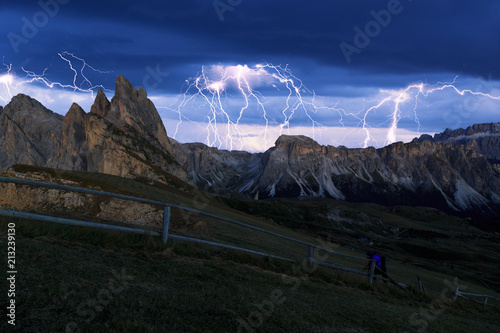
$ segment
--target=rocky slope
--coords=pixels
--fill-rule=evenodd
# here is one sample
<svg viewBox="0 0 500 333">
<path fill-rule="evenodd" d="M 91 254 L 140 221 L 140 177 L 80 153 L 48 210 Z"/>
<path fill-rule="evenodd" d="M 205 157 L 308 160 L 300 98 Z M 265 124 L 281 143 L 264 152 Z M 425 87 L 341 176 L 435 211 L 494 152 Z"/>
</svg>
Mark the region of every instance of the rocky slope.
<svg viewBox="0 0 500 333">
<path fill-rule="evenodd" d="M 500 212 L 500 174 L 488 158 L 500 153 L 500 145 L 486 145 L 497 138 L 495 132 L 490 136 L 484 132 L 481 136 L 482 145 L 460 144 L 460 140 L 429 140 L 424 138 L 408 144 L 398 143 L 379 149 L 351 149 L 320 145 L 313 140 L 303 136 L 282 136 L 276 141 L 275 146 L 262 154 L 222 151 L 199 144 L 174 144 L 176 157 L 198 184 L 218 193 L 229 190 L 253 197 L 298 197 L 302 196 L 323 197 L 355 201 L 364 201 L 395 205 L 430 206 L 450 211 L 484 215 L 494 215 Z"/>
<path fill-rule="evenodd" d="M 192 143 L 182 144 L 172 139 L 174 148 L 173 152 L 177 160 L 184 169 L 187 170 L 192 180 L 201 188 L 212 193 L 219 194 L 227 193 L 228 188 L 234 190 L 232 194 L 243 193 L 248 193 L 243 187 L 247 182 L 251 182 L 259 174 L 262 154 L 254 154 L 242 151 L 232 151 L 220 150 L 216 148 L 207 146 L 201 143 Z"/>
<path fill-rule="evenodd" d="M 56 114 L 45 108 L 38 102 L 22 94 L 15 96 L 0 114 L 0 171 L 14 164 L 26 164 L 70 170 L 100 172 L 125 177 L 143 177 L 164 181 L 172 175 L 185 181 L 189 179 L 188 175 L 172 156 L 173 148 L 156 108 L 148 98 L 143 88 L 136 90 L 123 76 L 118 76 L 115 88 L 116 94 L 110 102 L 100 89 L 89 114 L 85 113 L 78 104 L 73 104 L 65 117 Z"/>
<path fill-rule="evenodd" d="M 413 141 L 424 141 L 441 142 L 450 143 L 458 145 L 464 145 L 478 151 L 485 156 L 496 169 L 500 171 L 500 123 L 486 123 L 484 124 L 477 124 L 470 126 L 465 129 L 461 128 L 455 130 L 447 129 L 442 133 L 435 134 L 434 137 L 428 135 L 424 135 Z"/>
</svg>

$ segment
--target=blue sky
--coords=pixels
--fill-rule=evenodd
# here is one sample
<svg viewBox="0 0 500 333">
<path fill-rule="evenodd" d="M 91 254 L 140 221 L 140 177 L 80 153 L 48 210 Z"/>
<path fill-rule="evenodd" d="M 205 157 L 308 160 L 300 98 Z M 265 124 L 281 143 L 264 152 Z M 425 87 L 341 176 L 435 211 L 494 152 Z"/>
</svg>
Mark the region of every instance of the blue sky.
<svg viewBox="0 0 500 333">
<path fill-rule="evenodd" d="M 500 100 L 486 96 L 470 94 L 467 90 L 500 97 L 500 74 L 498 60 L 500 53 L 500 3 L 496 1 L 426 1 L 422 0 L 354 1 L 329 1 L 193 0 L 160 2 L 146 1 L 112 1 L 42 0 L 4 2 L 0 3 L 1 51 L 3 63 L 11 68 L 11 78 L 6 78 L 7 66 L 0 68 L 0 105 L 5 105 L 13 93 L 22 92 L 32 95 L 55 112 L 64 114 L 75 100 L 89 112 L 93 94 L 55 86 L 51 90 L 39 80 L 34 83 L 21 68 L 43 76 L 47 81 L 72 86 L 74 74 L 65 57 L 77 71 L 76 86 L 83 90 L 102 85 L 111 99 L 116 76 L 121 73 L 137 87 L 145 86 L 163 118 L 168 134 L 183 142 L 200 141 L 224 148 L 262 150 L 270 147 L 279 133 L 313 135 L 320 143 L 356 147 L 370 145 L 381 146 L 395 140 L 407 141 L 421 133 L 433 133 L 449 128 L 465 127 L 475 123 L 499 121 Z M 298 110 L 288 120 L 286 108 L 287 87 L 268 71 L 269 75 L 256 76 L 260 64 L 287 65 L 290 72 L 283 74 L 295 84 L 302 82 L 301 95 L 307 103 L 314 97 L 318 109 Z M 253 79 L 250 86 L 260 99 L 252 99 L 240 118 L 244 101 L 234 82 L 225 81 L 218 92 L 207 86 L 225 79 L 219 73 L 230 72 L 239 65 L 247 65 L 243 78 Z M 202 67 L 208 74 L 205 92 L 215 98 L 220 92 L 221 102 L 214 110 L 208 101 L 195 98 L 179 109 L 179 99 L 186 90 L 189 96 L 195 92 L 187 89 L 202 72 Z M 401 95 L 407 85 L 423 83 L 427 92 L 438 83 L 452 81 L 463 95 L 450 88 L 416 97 L 416 89 Z M 365 115 L 368 109 L 391 95 L 390 101 Z M 394 137 L 394 101 L 400 98 Z M 80 72 L 83 63 L 78 59 L 84 59 L 91 67 L 84 68 L 83 73 L 90 82 L 85 81 Z M 259 108 L 259 100 L 266 108 Z"/>
</svg>

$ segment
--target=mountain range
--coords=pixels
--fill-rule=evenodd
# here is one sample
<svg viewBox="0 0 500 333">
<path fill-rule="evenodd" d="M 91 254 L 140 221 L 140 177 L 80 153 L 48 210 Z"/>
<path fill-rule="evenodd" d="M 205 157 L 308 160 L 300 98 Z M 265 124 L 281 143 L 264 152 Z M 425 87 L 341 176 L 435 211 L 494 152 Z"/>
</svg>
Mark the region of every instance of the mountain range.
<svg viewBox="0 0 500 333">
<path fill-rule="evenodd" d="M 199 143 L 180 143 L 168 137 L 160 116 L 143 87 L 137 89 L 121 75 L 117 77 L 114 97 L 109 101 L 102 90 L 98 91 L 90 112 L 86 112 L 75 102 L 64 117 L 49 110 L 36 100 L 22 94 L 15 96 L 4 108 L 0 108 L 0 170 L 4 170 L 15 164 L 25 164 L 69 170 L 96 172 L 132 178 L 146 178 L 168 183 L 176 179 L 196 185 L 210 193 L 253 199 L 263 199 L 273 197 L 314 197 L 380 203 L 387 205 L 429 206 L 460 215 L 478 218 L 496 219 L 500 214 L 500 123 L 478 124 L 465 129 L 447 130 L 433 136 L 425 134 L 409 143 L 397 142 L 382 148 L 351 149 L 344 147 L 324 146 L 305 136 L 280 136 L 273 147 L 262 153 L 222 150 Z"/>
</svg>

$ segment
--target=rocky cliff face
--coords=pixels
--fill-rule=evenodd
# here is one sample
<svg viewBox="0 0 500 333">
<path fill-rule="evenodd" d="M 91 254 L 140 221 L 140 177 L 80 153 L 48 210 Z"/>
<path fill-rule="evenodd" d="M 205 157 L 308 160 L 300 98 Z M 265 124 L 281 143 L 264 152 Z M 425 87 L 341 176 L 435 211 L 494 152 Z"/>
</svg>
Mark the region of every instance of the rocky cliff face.
<svg viewBox="0 0 500 333">
<path fill-rule="evenodd" d="M 99 115 L 126 133 L 133 136 L 137 133 L 141 133 L 147 141 L 161 149 L 172 150 L 172 146 L 164 127 L 163 122 L 154 105 L 147 97 L 146 92 L 142 86 L 137 90 L 120 74 L 117 78 L 115 88 L 115 95 L 110 103 L 106 98 L 103 92 L 99 90 L 95 103 L 92 107 L 91 112 Z"/>
<path fill-rule="evenodd" d="M 47 165 L 58 169 L 87 170 L 87 158 L 88 146 L 86 138 L 85 121 L 84 123 L 85 113 L 83 110 L 78 104 L 74 103 L 62 121 L 62 128 L 59 148 L 53 157 L 48 161 Z"/>
<path fill-rule="evenodd" d="M 477 124 L 470 126 L 465 129 L 461 128 L 455 130 L 447 129 L 442 133 L 435 134 L 434 137 L 428 135 L 424 135 L 413 141 L 421 141 L 444 142 L 459 145 L 464 145 L 478 151 L 495 164 L 500 164 L 500 123 L 486 123 L 484 124 Z"/>
<path fill-rule="evenodd" d="M 185 181 L 189 180 L 188 175 L 172 156 L 173 147 L 168 137 L 158 112 L 143 89 L 136 90 L 124 77 L 118 75 L 115 88 L 116 93 L 110 103 L 103 92 L 99 91 L 90 113 L 86 113 L 74 103 L 64 118 L 46 109 L 38 102 L 27 96 L 17 95 L 0 114 L 0 171 L 14 164 L 26 164 L 71 170 L 100 172 L 125 177 L 143 177 L 165 181 L 171 174 Z"/>
<path fill-rule="evenodd" d="M 246 183 L 253 180 L 258 175 L 261 170 L 261 160 L 262 154 L 254 154 L 242 151 L 231 151 L 221 150 L 198 143 L 193 143 L 181 144 L 172 139 L 174 148 L 174 154 L 180 164 L 189 174 L 192 179 L 200 188 L 213 193 L 226 193 L 229 188 L 237 191 L 234 193 L 246 193 L 244 188 L 238 186 L 245 186 Z"/>
<path fill-rule="evenodd" d="M 63 117 L 47 109 L 37 101 L 25 95 L 19 94 L 13 98 L 9 104 L 2 110 L 0 110 L 0 170 L 5 169 L 11 165 L 17 163 L 40 165 L 45 165 L 53 153 L 58 150 L 60 145 L 61 132 L 61 128 Z"/>
<path fill-rule="evenodd" d="M 383 148 L 351 149 L 320 145 L 313 140 L 303 136 L 282 136 L 276 141 L 275 146 L 262 154 L 231 153 L 210 148 L 201 144 L 177 145 L 176 155 L 198 184 L 202 185 L 209 184 L 209 188 L 219 192 L 224 188 L 253 197 L 297 197 L 302 196 L 325 197 L 355 201 L 363 201 L 394 205 L 429 206 L 456 212 L 471 212 L 489 215 L 500 211 L 500 174 L 486 156 L 481 153 L 481 149 L 485 149 L 491 154 L 500 154 L 500 145 L 486 146 L 487 140 L 495 140 L 495 135 L 482 134 L 482 148 L 470 144 L 462 145 L 457 141 L 418 140 L 407 144 L 399 142 Z"/>
</svg>

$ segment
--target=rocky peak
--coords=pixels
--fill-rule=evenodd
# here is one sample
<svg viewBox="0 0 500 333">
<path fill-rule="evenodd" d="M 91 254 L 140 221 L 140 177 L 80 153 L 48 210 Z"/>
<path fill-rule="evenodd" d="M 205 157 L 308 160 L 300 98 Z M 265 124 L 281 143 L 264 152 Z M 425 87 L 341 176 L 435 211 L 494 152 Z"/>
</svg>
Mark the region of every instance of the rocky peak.
<svg viewBox="0 0 500 333">
<path fill-rule="evenodd" d="M 115 97 L 119 99 L 128 98 L 133 98 L 137 99 L 138 95 L 138 92 L 130 82 L 124 76 L 120 75 L 118 75 L 116 80 L 115 83 Z"/>
<path fill-rule="evenodd" d="M 433 139 L 432 135 L 427 134 L 423 134 L 418 138 L 414 138 L 412 142 L 423 141 L 433 141 Z"/>
<path fill-rule="evenodd" d="M 84 115 L 86 114 L 84 110 L 76 103 L 73 103 L 69 110 L 65 116 L 63 122 L 63 127 L 69 126 L 70 124 L 77 123 L 82 123 L 83 121 Z"/>
<path fill-rule="evenodd" d="M 301 149 L 305 149 L 310 148 L 308 149 L 318 150 L 321 146 L 317 142 L 310 138 L 304 135 L 281 135 L 274 144 L 276 148 L 285 148 L 287 149 L 293 146 Z"/>
<path fill-rule="evenodd" d="M 106 117 L 108 113 L 111 108 L 111 104 L 104 93 L 101 89 L 99 89 L 95 100 L 90 112 L 93 113 L 97 114 L 103 117 Z"/>
<path fill-rule="evenodd" d="M 276 148 L 286 148 L 291 145 L 302 146 L 314 146 L 319 145 L 316 141 L 311 138 L 308 137 L 303 135 L 282 135 L 280 136 L 279 136 L 275 143 Z"/>
<path fill-rule="evenodd" d="M 67 152 L 70 149 L 79 150 L 86 138 L 85 131 L 85 119 L 86 113 L 77 103 L 73 103 L 71 107 L 65 116 L 63 121 L 62 128 L 62 140 L 61 149 L 66 149 Z M 61 157 L 65 156 L 61 153 Z"/>
<path fill-rule="evenodd" d="M 472 136 L 480 134 L 496 134 L 500 133 L 500 123 L 484 123 L 480 124 L 475 124 L 466 128 L 466 129 L 461 128 L 453 130 L 447 128 L 443 133 L 439 133 L 434 135 L 434 141 L 445 141 L 450 139 L 457 138 L 464 136 Z M 422 136 L 419 138 L 422 139 Z"/>
<path fill-rule="evenodd" d="M 138 91 L 123 75 L 118 75 L 115 86 L 115 94 L 110 103 L 107 99 L 102 91 L 99 91 L 93 106 L 91 112 L 101 116 L 128 134 L 142 136 L 152 144 L 166 149 L 171 150 L 172 146 L 169 140 L 161 118 L 151 100 L 148 99 L 146 91 L 141 87 Z"/>
<path fill-rule="evenodd" d="M 169 173 L 184 180 L 188 180 L 188 176 L 175 161 L 171 156 L 169 151 L 162 146 L 154 133 L 142 122 L 143 118 L 158 116 L 159 121 L 162 122 L 155 108 L 150 106 L 144 90 L 137 91 L 124 77 L 119 76 L 116 85 L 117 93 L 110 103 L 102 91 L 99 91 L 91 112 L 87 114 L 77 104 L 73 104 L 63 121 L 61 146 L 59 150 L 46 165 L 60 169 L 65 169 L 104 173 L 126 177 L 143 177 L 165 181 L 165 174 Z"/>
<path fill-rule="evenodd" d="M 123 75 L 118 75 L 115 84 L 115 98 L 122 100 L 130 100 L 134 101 L 143 100 L 147 100 L 147 93 L 144 87 L 139 87 L 138 91 Z"/>
<path fill-rule="evenodd" d="M 41 103 L 27 95 L 22 94 L 18 94 L 7 104 L 2 113 L 1 116 L 5 117 L 28 132 L 35 137 L 39 137 L 40 131 L 47 129 L 47 125 L 51 127 L 55 134 L 60 133 L 60 129 L 56 128 L 62 123 L 63 116 L 59 115 L 44 107 Z"/>
<path fill-rule="evenodd" d="M 429 141 L 439 143 L 449 143 L 455 145 L 464 145 L 479 152 L 489 159 L 494 165 L 494 167 L 500 169 L 500 123 L 484 123 L 470 126 L 465 129 L 461 128 L 453 130 L 447 129 L 442 133 L 435 134 L 434 137 L 426 134 L 414 139 L 413 142 Z"/>
<path fill-rule="evenodd" d="M 492 134 L 496 133 L 500 133 L 500 123 L 484 123 L 482 124 L 475 124 L 471 126 L 468 127 L 465 131 L 465 135 L 471 135 L 475 134 L 488 133 Z"/>
<path fill-rule="evenodd" d="M 322 151 L 323 147 L 314 140 L 306 136 L 300 135 L 296 136 L 286 135 L 282 135 L 275 141 L 275 148 L 280 149 L 284 149 L 288 150 L 292 154 L 298 154 L 302 155 L 314 152 Z"/>
<path fill-rule="evenodd" d="M 4 114 L 11 118 L 14 117 L 20 120 L 26 116 L 26 115 L 35 113 L 37 115 L 44 118 L 58 118 L 62 120 L 63 117 L 51 111 L 44 107 L 41 103 L 34 99 L 29 96 L 22 94 L 18 94 L 12 98 L 10 102 L 6 106 L 4 110 Z"/>
<path fill-rule="evenodd" d="M 0 115 L 0 169 L 4 169 L 15 163 L 19 163 L 39 165 L 43 165 L 51 155 L 59 146 L 61 134 L 61 125 L 63 117 L 45 108 L 42 104 L 28 96 L 21 94 L 17 94 L 5 107 Z"/>
<path fill-rule="evenodd" d="M 147 99 L 147 93 L 143 86 L 139 87 L 138 94 L 139 99 Z"/>
<path fill-rule="evenodd" d="M 65 116 L 62 125 L 62 132 L 61 143 L 58 150 L 53 157 L 51 157 L 47 163 L 48 166 L 60 169 L 68 169 L 82 171 L 86 170 L 87 164 L 86 149 L 87 151 L 85 124 L 84 122 L 86 113 L 84 111 L 77 103 L 73 103 L 71 107 Z"/>
</svg>

